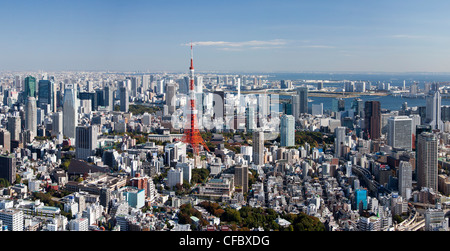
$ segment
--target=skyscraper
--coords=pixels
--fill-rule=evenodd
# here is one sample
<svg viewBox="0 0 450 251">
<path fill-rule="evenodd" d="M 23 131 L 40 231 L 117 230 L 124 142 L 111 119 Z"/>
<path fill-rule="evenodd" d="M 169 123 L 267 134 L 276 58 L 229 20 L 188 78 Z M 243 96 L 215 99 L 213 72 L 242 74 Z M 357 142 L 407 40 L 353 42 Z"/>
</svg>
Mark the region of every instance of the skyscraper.
<svg viewBox="0 0 450 251">
<path fill-rule="evenodd" d="M 432 189 L 437 192 L 438 190 L 438 144 L 436 136 L 432 133 L 424 132 L 418 135 L 417 146 L 417 168 L 417 180 L 419 188 L 427 187 Z"/>
<path fill-rule="evenodd" d="M 364 130 L 365 132 L 365 139 L 379 140 L 381 136 L 381 111 L 380 102 L 378 101 L 366 101 L 365 103 L 365 107 L 364 111 L 365 117 L 364 122 L 365 126 Z"/>
<path fill-rule="evenodd" d="M 254 132 L 253 135 L 253 161 L 255 165 L 263 165 L 264 163 L 264 132 L 260 130 L 261 131 Z"/>
<path fill-rule="evenodd" d="M 426 106 L 426 117 L 429 125 L 431 125 L 433 130 L 443 130 L 443 123 L 441 119 L 441 96 L 439 90 L 435 91 L 433 96 L 427 97 Z"/>
<path fill-rule="evenodd" d="M 256 128 L 256 119 L 255 110 L 254 106 L 250 105 L 246 108 L 246 128 L 247 132 L 253 132 Z"/>
<path fill-rule="evenodd" d="M 56 107 L 54 95 L 55 91 L 55 84 L 53 81 L 49 80 L 39 80 L 38 85 L 39 85 L 38 102 L 38 107 L 40 108 L 44 108 L 48 103 L 50 106 L 50 110 L 54 112 Z"/>
<path fill-rule="evenodd" d="M 292 105 L 291 107 L 292 111 L 292 115 L 293 115 L 295 120 L 298 120 L 300 116 L 300 97 L 297 95 L 292 95 L 291 98 Z"/>
<path fill-rule="evenodd" d="M 394 148 L 399 149 L 403 149 L 408 151 L 412 151 L 412 119 L 407 116 L 393 116 L 388 119 L 388 144 Z"/>
<path fill-rule="evenodd" d="M 343 148 L 345 144 L 346 132 L 346 127 L 338 127 L 336 128 L 335 129 L 335 136 L 334 149 L 335 147 L 334 154 L 335 152 L 335 157 L 338 158 L 342 157 L 343 153 Z"/>
<path fill-rule="evenodd" d="M 10 132 L 11 136 L 11 140 L 18 141 L 20 140 L 21 124 L 21 120 L 19 116 L 11 116 L 13 117 L 8 117 L 8 131 Z"/>
<path fill-rule="evenodd" d="M 281 118 L 280 127 L 280 145 L 283 146 L 295 146 L 295 121 L 293 116 L 284 114 Z"/>
<path fill-rule="evenodd" d="M 407 200 L 411 197 L 412 189 L 412 167 L 410 163 L 406 161 L 400 161 L 398 175 L 398 190 L 401 196 Z"/>
<path fill-rule="evenodd" d="M 13 154 L 9 154 L 11 155 L 0 155 L 0 178 L 6 179 L 10 184 L 13 184 L 16 180 L 16 159 Z"/>
<path fill-rule="evenodd" d="M 52 114 L 52 130 L 51 134 L 52 136 L 56 136 L 63 133 L 63 116 L 62 112 L 58 111 Z"/>
<path fill-rule="evenodd" d="M 170 115 L 172 115 L 175 111 L 176 106 L 175 101 L 176 88 L 175 84 L 171 83 L 166 85 L 166 104 L 168 107 L 169 116 Z"/>
<path fill-rule="evenodd" d="M 97 147 L 97 128 L 96 124 L 91 126 L 77 126 L 76 129 L 76 141 L 75 139 L 76 145 L 75 153 L 77 159 L 87 160 L 87 158 L 93 155 L 95 155 L 95 151 Z"/>
<path fill-rule="evenodd" d="M 32 96 L 27 97 L 26 108 L 26 112 L 25 129 L 30 131 L 31 133 L 32 131 L 32 137 L 36 137 L 37 135 L 37 111 L 36 98 Z"/>
<path fill-rule="evenodd" d="M 236 166 L 235 167 L 234 180 L 236 188 L 237 187 L 241 187 L 243 193 L 247 193 L 248 191 L 248 171 L 249 173 L 248 166 L 246 165 L 238 165 Z"/>
<path fill-rule="evenodd" d="M 112 111 L 114 106 L 113 99 L 113 91 L 111 86 L 110 85 L 106 85 L 104 89 L 104 105 L 106 108 L 107 106 L 109 111 Z"/>
<path fill-rule="evenodd" d="M 301 87 L 297 88 L 297 94 L 299 97 L 299 110 L 300 114 L 304 114 L 308 113 L 308 88 L 306 87 Z"/>
<path fill-rule="evenodd" d="M 29 76 L 24 79 L 24 99 L 26 100 L 27 97 L 35 97 L 36 99 L 36 78 L 32 77 L 33 76 Z"/>
<path fill-rule="evenodd" d="M 10 153 L 11 151 L 11 135 L 9 131 L 4 129 L 0 129 L 0 145 L 4 146 L 3 147 L 3 152 L 6 153 Z"/>
<path fill-rule="evenodd" d="M 119 90 L 120 90 L 120 111 L 124 112 L 128 112 L 129 110 L 129 103 L 128 90 L 126 86 L 121 86 Z"/>
<path fill-rule="evenodd" d="M 75 139 L 75 129 L 78 124 L 78 103 L 75 86 L 72 84 L 66 84 L 64 93 L 63 116 L 63 135 L 71 139 Z"/>
</svg>

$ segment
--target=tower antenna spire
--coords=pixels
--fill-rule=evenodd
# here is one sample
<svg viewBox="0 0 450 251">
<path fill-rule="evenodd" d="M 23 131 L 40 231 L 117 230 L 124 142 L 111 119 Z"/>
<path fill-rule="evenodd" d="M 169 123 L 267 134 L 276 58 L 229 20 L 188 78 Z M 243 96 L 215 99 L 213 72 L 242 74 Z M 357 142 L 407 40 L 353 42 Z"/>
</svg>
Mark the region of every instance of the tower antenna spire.
<svg viewBox="0 0 450 251">
<path fill-rule="evenodd" d="M 194 78 L 193 55 L 193 45 L 191 41 L 191 60 L 189 82 L 189 100 L 188 98 L 189 111 L 187 123 L 185 128 L 183 137 L 182 141 L 186 143 L 191 145 L 193 153 L 194 159 L 194 166 L 197 167 L 197 163 L 199 159 L 200 146 L 203 146 L 204 149 L 209 152 L 210 151 L 202 137 L 199 130 L 198 125 L 198 112 L 196 108 L 195 101 L 195 82 Z"/>
<path fill-rule="evenodd" d="M 191 40 L 191 64 L 190 68 L 191 70 L 194 69 L 193 64 L 193 45 Z"/>
</svg>

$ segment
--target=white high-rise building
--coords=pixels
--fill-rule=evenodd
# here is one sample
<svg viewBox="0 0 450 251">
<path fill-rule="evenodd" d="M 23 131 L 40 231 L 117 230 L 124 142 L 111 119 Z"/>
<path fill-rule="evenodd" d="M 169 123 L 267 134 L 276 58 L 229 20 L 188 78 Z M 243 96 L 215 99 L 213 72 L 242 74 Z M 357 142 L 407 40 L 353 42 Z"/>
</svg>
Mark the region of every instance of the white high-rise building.
<svg viewBox="0 0 450 251">
<path fill-rule="evenodd" d="M 21 210 L 9 208 L 7 209 L 0 210 L 0 221 L 2 221 L 3 226 L 7 226 L 8 231 L 23 231 L 24 229 L 24 218 L 23 211 Z"/>
<path fill-rule="evenodd" d="M 26 107 L 26 113 L 25 128 L 26 130 L 30 130 L 32 133 L 32 137 L 36 137 L 37 135 L 37 108 L 36 99 L 31 96 L 27 98 Z"/>
<path fill-rule="evenodd" d="M 261 131 L 254 132 L 253 135 L 253 161 L 255 165 L 263 165 L 264 163 L 264 132 L 260 130 Z"/>
<path fill-rule="evenodd" d="M 400 161 L 399 167 L 398 182 L 398 189 L 401 196 L 407 200 L 411 197 L 412 189 L 412 167 L 410 163 L 406 161 Z"/>
<path fill-rule="evenodd" d="M 417 153 L 417 165 L 416 167 L 417 171 L 417 175 L 418 187 L 421 188 L 425 187 L 433 189 L 433 191 L 438 192 L 438 144 L 437 137 L 432 133 L 424 132 L 416 137 L 418 137 L 416 149 Z"/>
<path fill-rule="evenodd" d="M 393 116 L 388 119 L 388 144 L 394 148 L 407 150 L 408 151 L 412 151 L 412 119 L 407 116 Z"/>
<path fill-rule="evenodd" d="M 338 126 L 340 127 L 335 128 L 335 138 L 334 147 L 335 157 L 339 158 L 342 156 L 343 152 L 343 148 L 345 144 L 346 132 L 346 127 L 342 127 Z"/>
<path fill-rule="evenodd" d="M 76 127 L 78 124 L 78 107 L 77 90 L 73 84 L 66 84 L 64 92 L 63 115 L 63 135 L 74 140 L 76 135 Z"/>
<path fill-rule="evenodd" d="M 174 187 L 178 184 L 182 185 L 183 183 L 183 173 L 182 169 L 176 168 L 178 169 L 171 168 L 167 173 L 167 185 L 169 188 L 173 188 Z"/>
<path fill-rule="evenodd" d="M 54 136 L 56 136 L 63 133 L 63 116 L 62 112 L 59 112 L 59 111 L 52 114 L 52 131 L 51 135 Z"/>
<path fill-rule="evenodd" d="M 441 96 L 439 91 L 436 91 L 432 97 L 428 97 L 426 103 L 426 117 L 429 122 L 429 125 L 431 125 L 433 130 L 434 129 L 438 129 L 442 131 L 444 130 L 443 125 L 444 125 L 441 119 Z"/>
<path fill-rule="evenodd" d="M 295 120 L 293 116 L 284 114 L 281 118 L 280 129 L 280 142 L 281 146 L 295 146 Z"/>
</svg>

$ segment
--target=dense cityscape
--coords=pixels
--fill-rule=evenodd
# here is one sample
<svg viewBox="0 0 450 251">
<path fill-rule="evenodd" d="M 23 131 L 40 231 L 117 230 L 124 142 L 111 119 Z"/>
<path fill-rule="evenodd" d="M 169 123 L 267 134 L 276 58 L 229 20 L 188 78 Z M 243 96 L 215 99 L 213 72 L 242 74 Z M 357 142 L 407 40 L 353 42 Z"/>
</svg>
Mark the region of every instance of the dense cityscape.
<svg viewBox="0 0 450 251">
<path fill-rule="evenodd" d="M 445 232 L 450 230 L 450 82 L 447 27 L 449 2 L 437 1 L 432 5 L 419 1 L 379 1 L 362 4 L 358 1 L 200 1 L 195 5 L 187 1 L 66 1 L 0 1 L 0 22 L 2 29 L 0 68 L 0 232 L 61 232 L 153 232 L 133 241 L 165 248 L 235 246 L 279 247 L 290 242 L 300 245 L 311 242 L 322 248 L 337 245 L 322 234 L 341 232 L 351 233 L 352 237 L 339 239 L 354 242 L 354 232 Z M 98 244 L 118 245 L 123 239 L 103 238 Z M 320 242 L 310 240 L 306 233 L 320 233 Z M 66 245 L 83 239 L 71 238 L 58 238 Z M 366 245 L 375 239 L 358 238 Z M 31 244 L 49 244 L 41 239 Z M 159 238 L 171 236 L 169 242 Z"/>
<path fill-rule="evenodd" d="M 374 83 L 363 81 L 335 81 L 333 88 L 328 81 L 287 80 L 271 81 L 265 75 L 223 75 L 204 73 L 195 75 L 192 60 L 189 74 L 85 72 L 26 73 L 4 72 L 1 77 L 2 99 L 0 142 L 2 153 L 0 160 L 1 179 L 0 218 L 2 231 L 335 231 L 437 231 L 448 230 L 447 208 L 450 183 L 448 179 L 448 150 L 450 125 L 449 106 L 441 106 L 441 100 L 447 96 L 446 83 L 425 83 L 423 89 L 416 84 L 392 87 L 387 83 Z M 379 101 L 362 101 L 361 97 L 399 96 L 424 99 L 425 106 L 409 107 L 406 101 L 399 110 L 381 109 Z M 323 103 L 314 104 L 311 99 L 326 95 L 332 104 L 330 110 L 323 110 Z M 191 131 L 196 131 L 201 140 L 193 141 Z M 351 101 L 351 109 L 346 109 L 345 102 Z M 196 113 L 194 126 L 189 118 Z"/>
</svg>

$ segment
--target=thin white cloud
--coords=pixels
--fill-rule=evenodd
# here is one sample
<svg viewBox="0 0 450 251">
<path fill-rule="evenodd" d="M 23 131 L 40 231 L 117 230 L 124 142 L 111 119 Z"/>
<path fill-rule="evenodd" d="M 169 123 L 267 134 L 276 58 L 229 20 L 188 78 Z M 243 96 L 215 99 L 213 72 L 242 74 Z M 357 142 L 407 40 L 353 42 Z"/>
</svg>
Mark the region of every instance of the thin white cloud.
<svg viewBox="0 0 450 251">
<path fill-rule="evenodd" d="M 300 46 L 298 47 L 307 48 L 312 48 L 327 49 L 331 49 L 336 48 L 335 46 L 323 45 L 302 45 L 304 46 Z"/>
<path fill-rule="evenodd" d="M 393 38 L 402 38 L 411 39 L 424 38 L 421 36 L 414 35 L 402 34 L 398 34 L 390 36 Z"/>
<path fill-rule="evenodd" d="M 221 41 L 200 41 L 192 42 L 193 47 L 194 46 L 208 46 L 221 47 L 221 49 L 223 49 L 227 50 L 226 48 L 230 49 L 233 48 L 250 48 L 254 49 L 269 48 L 273 48 L 276 46 L 282 46 L 287 44 L 287 41 L 282 39 L 275 39 L 273 40 L 254 40 L 237 42 Z M 192 43 L 186 43 L 188 44 L 183 44 L 185 45 L 189 45 Z"/>
</svg>

